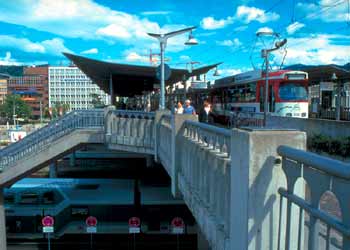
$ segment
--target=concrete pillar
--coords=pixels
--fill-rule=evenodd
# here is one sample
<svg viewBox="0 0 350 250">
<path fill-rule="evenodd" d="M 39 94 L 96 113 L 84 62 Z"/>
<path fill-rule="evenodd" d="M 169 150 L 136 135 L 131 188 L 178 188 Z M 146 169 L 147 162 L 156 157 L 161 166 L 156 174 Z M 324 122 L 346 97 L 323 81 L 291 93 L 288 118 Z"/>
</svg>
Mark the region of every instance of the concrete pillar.
<svg viewBox="0 0 350 250">
<path fill-rule="evenodd" d="M 197 227 L 197 249 L 200 250 L 210 250 L 210 247 L 208 242 L 198 226 Z"/>
<path fill-rule="evenodd" d="M 57 178 L 57 162 L 55 161 L 51 163 L 50 162 L 49 169 L 49 178 Z"/>
<path fill-rule="evenodd" d="M 163 115 L 169 115 L 172 113 L 168 110 L 159 110 L 155 112 L 154 126 L 154 130 L 153 132 L 155 141 L 154 152 L 155 162 L 158 162 L 158 154 L 159 136 L 159 124 L 160 120 Z"/>
<path fill-rule="evenodd" d="M 109 84 L 110 100 L 110 105 L 114 106 L 116 103 L 115 95 L 114 93 L 113 78 L 112 74 L 110 75 Z"/>
<path fill-rule="evenodd" d="M 0 188 L 0 248 L 1 250 L 5 250 L 7 249 L 6 232 L 6 219 L 5 215 L 4 198 L 4 192 L 2 188 Z"/>
<path fill-rule="evenodd" d="M 108 106 L 104 108 L 104 119 L 105 119 L 104 123 L 105 141 L 108 142 L 109 142 L 112 132 L 112 119 L 111 121 L 112 116 L 107 116 L 107 114 L 111 111 L 116 109 L 115 106 Z"/>
<path fill-rule="evenodd" d="M 231 214 L 230 219 L 230 239 L 231 249 L 247 249 L 251 250 L 262 249 L 277 249 L 278 237 L 280 204 L 280 196 L 278 193 L 278 187 L 286 187 L 286 180 L 280 163 L 275 160 L 279 158 L 275 149 L 280 145 L 285 145 L 300 149 L 306 149 L 306 133 L 297 131 L 260 130 L 242 130 L 232 129 L 231 150 L 231 179 L 230 210 Z M 297 234 L 292 233 L 290 238 L 292 243 L 289 249 L 297 249 Z M 298 222 L 298 213 L 293 213 L 294 218 L 290 218 L 292 222 Z M 305 197 L 305 192 L 297 193 L 301 197 Z M 282 221 L 284 221 L 285 213 L 282 209 Z M 280 246 L 284 246 L 283 238 Z M 294 223 L 296 227 L 298 223 Z"/>
<path fill-rule="evenodd" d="M 154 157 L 153 159 L 152 155 L 148 155 L 147 157 L 146 155 L 146 167 L 153 167 L 154 165 Z"/>
<path fill-rule="evenodd" d="M 75 165 L 76 160 L 76 156 L 75 151 L 73 151 L 70 156 L 69 159 L 69 165 L 70 167 L 74 167 Z"/>
<path fill-rule="evenodd" d="M 180 196 L 180 192 L 178 188 L 178 174 L 180 166 L 179 167 L 181 156 L 179 153 L 179 149 L 182 145 L 181 140 L 181 136 L 180 132 L 183 125 L 186 120 L 194 121 L 198 122 L 198 117 L 197 115 L 187 114 L 175 114 L 174 116 L 173 114 L 172 125 L 172 139 L 173 147 L 171 163 L 172 164 L 171 169 L 171 190 L 174 197 L 178 197 Z"/>
</svg>

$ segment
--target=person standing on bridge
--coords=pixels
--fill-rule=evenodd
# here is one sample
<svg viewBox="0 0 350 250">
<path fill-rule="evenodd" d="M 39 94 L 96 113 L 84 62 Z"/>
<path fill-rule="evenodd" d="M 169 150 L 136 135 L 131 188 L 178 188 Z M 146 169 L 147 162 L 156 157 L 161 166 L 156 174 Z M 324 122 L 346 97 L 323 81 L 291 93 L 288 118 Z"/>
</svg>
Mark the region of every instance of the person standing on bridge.
<svg viewBox="0 0 350 250">
<path fill-rule="evenodd" d="M 183 114 L 184 110 L 183 106 L 180 100 L 177 104 L 177 107 L 175 107 L 175 114 Z"/>
<path fill-rule="evenodd" d="M 191 114 L 196 115 L 196 113 L 195 109 L 191 104 L 191 102 L 188 98 L 185 102 L 185 107 L 183 111 L 183 114 Z"/>
<path fill-rule="evenodd" d="M 211 105 L 207 100 L 205 100 L 202 108 L 199 113 L 199 122 L 208 123 L 213 123 L 214 121 L 212 112 Z"/>
</svg>

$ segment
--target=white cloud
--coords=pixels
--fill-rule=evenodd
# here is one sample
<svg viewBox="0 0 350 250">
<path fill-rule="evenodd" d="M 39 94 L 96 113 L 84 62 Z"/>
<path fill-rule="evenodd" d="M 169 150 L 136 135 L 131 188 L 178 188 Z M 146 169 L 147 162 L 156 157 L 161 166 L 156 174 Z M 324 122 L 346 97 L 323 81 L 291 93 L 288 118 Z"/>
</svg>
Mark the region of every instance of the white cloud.
<svg viewBox="0 0 350 250">
<path fill-rule="evenodd" d="M 7 51 L 5 57 L 0 57 L 0 65 L 19 65 L 21 64 L 15 61 L 17 60 L 11 59 L 11 52 Z"/>
<path fill-rule="evenodd" d="M 149 57 L 141 55 L 135 52 L 128 52 L 125 58 L 127 60 L 125 61 L 134 62 L 149 62 Z"/>
<path fill-rule="evenodd" d="M 237 27 L 233 30 L 236 32 L 238 32 L 246 30 L 248 27 L 248 25 L 245 25 Z"/>
<path fill-rule="evenodd" d="M 232 17 L 228 17 L 225 19 L 223 19 L 217 20 L 210 16 L 202 19 L 200 24 L 203 29 L 210 30 L 219 29 L 223 28 L 229 24 L 233 23 L 233 21 Z"/>
<path fill-rule="evenodd" d="M 296 22 L 293 23 L 289 25 L 286 29 L 286 30 L 289 35 L 293 34 L 297 31 L 306 26 L 304 25 L 306 24 L 300 23 L 296 21 Z"/>
<path fill-rule="evenodd" d="M 5 55 L 5 57 L 0 57 L 0 65 L 14 66 L 25 65 L 39 65 L 46 64 L 48 63 L 47 61 L 43 61 L 25 62 L 20 62 L 17 60 L 12 58 L 12 55 L 10 51 L 7 51 Z"/>
<path fill-rule="evenodd" d="M 278 20 L 280 16 L 276 13 L 272 12 L 265 13 L 265 11 L 261 9 L 254 7 L 250 7 L 242 5 L 237 8 L 235 16 L 235 19 L 239 20 L 247 24 L 253 21 L 256 21 L 261 23 L 265 23 Z"/>
<path fill-rule="evenodd" d="M 287 53 L 285 61 L 285 65 L 295 64 L 297 63 L 314 65 L 325 64 L 344 64 L 349 62 L 349 53 L 346 52 L 350 50 L 350 36 L 338 35 L 319 34 L 312 37 L 313 38 L 308 37 L 298 38 L 289 38 L 288 43 Z M 280 61 L 284 54 L 275 53 L 274 61 Z M 340 40 L 347 42 L 345 43 L 339 44 L 336 42 Z"/>
<path fill-rule="evenodd" d="M 316 3 L 303 3 L 301 2 L 297 4 L 298 11 L 306 14 L 306 18 L 310 20 L 321 20 L 325 22 L 343 22 L 347 21 L 349 17 L 348 8 L 348 1 L 320 0 Z"/>
<path fill-rule="evenodd" d="M 61 55 L 62 52 L 71 52 L 71 50 L 70 50 L 64 46 L 64 42 L 62 39 L 58 38 L 54 38 L 50 40 L 46 40 L 39 42 L 33 42 L 25 38 L 19 38 L 7 35 L 0 35 L 0 47 L 11 48 L 17 49 L 25 52 L 32 53 L 36 53 L 56 55 Z"/>
<path fill-rule="evenodd" d="M 0 21 L 21 25 L 38 30 L 57 34 L 64 37 L 89 39 L 105 41 L 111 45 L 122 42 L 125 45 L 129 46 L 129 49 L 139 53 L 146 48 L 159 49 L 159 42 L 147 35 L 147 32 L 158 33 L 165 33 L 186 27 L 183 25 L 178 25 L 174 24 L 161 26 L 156 22 L 151 21 L 146 18 L 130 14 L 120 11 L 116 11 L 90 0 L 76 0 L 72 1 L 60 0 L 17 0 L 15 1 L 9 1 L 4 5 L 0 4 Z M 184 50 L 189 47 L 182 44 L 187 40 L 188 33 L 169 39 L 166 50 L 169 52 L 176 52 Z M 162 13 L 152 13 L 156 15 Z"/>
<path fill-rule="evenodd" d="M 273 33 L 273 30 L 271 28 L 267 27 L 263 27 L 259 28 L 256 32 L 257 33 L 262 32 L 269 33 Z"/>
<path fill-rule="evenodd" d="M 76 0 L 72 1 L 60 0 L 18 0 L 14 1 L 9 1 L 4 5 L 0 5 L 0 21 L 21 25 L 38 30 L 57 34 L 65 37 L 104 40 L 112 44 L 121 41 L 129 45 L 134 45 L 136 40 L 140 44 L 150 47 L 155 41 L 147 35 L 147 32 L 159 33 L 168 30 L 174 30 L 181 25 L 171 25 L 160 27 L 158 24 L 147 19 L 120 11 L 116 11 L 90 0 Z M 172 50 L 172 46 L 166 49 Z M 152 14 L 161 14 L 155 12 Z"/>
<path fill-rule="evenodd" d="M 98 53 L 98 49 L 96 48 L 92 48 L 88 50 L 86 50 L 81 52 L 81 54 L 97 54 Z"/>
<path fill-rule="evenodd" d="M 97 35 L 101 35 L 102 36 L 118 38 L 122 39 L 126 39 L 131 38 L 132 34 L 128 31 L 127 27 L 124 27 L 117 24 L 111 24 L 99 29 L 96 32 Z"/>
<path fill-rule="evenodd" d="M 191 61 L 191 60 L 190 56 L 186 55 L 182 55 L 179 57 L 181 61 Z"/>
<path fill-rule="evenodd" d="M 242 44 L 238 38 L 234 38 L 233 40 L 226 40 L 220 41 L 216 41 L 217 44 L 223 46 L 227 46 L 231 47 L 236 48 L 242 45 Z"/>
<path fill-rule="evenodd" d="M 243 70 L 241 69 L 227 68 L 229 69 L 219 69 L 218 72 L 220 75 L 220 77 L 230 76 L 239 74 L 243 72 Z"/>
<path fill-rule="evenodd" d="M 146 12 L 141 12 L 142 15 L 147 15 L 145 16 L 154 15 L 168 15 L 172 13 L 171 11 L 144 11 Z"/>
</svg>

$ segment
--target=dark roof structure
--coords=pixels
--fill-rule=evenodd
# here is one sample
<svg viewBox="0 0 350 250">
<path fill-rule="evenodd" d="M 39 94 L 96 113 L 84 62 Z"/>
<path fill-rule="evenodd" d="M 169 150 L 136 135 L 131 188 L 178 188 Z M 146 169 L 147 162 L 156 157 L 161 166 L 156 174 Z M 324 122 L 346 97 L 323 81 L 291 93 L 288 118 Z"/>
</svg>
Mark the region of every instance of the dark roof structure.
<svg viewBox="0 0 350 250">
<path fill-rule="evenodd" d="M 109 88 L 110 77 L 112 77 L 114 95 L 125 96 L 132 96 L 142 94 L 142 91 L 150 91 L 154 89 L 154 84 L 160 83 L 156 76 L 157 67 L 122 64 L 113 63 L 96 60 L 71 54 L 67 53 L 62 53 L 70 60 L 102 89 L 107 93 L 110 94 L 110 86 Z M 187 69 L 171 69 L 171 77 L 166 81 L 166 85 L 170 85 L 180 81 L 189 79 L 190 77 L 204 74 L 222 63 L 217 63 L 215 64 L 195 69 L 190 73 Z"/>
<path fill-rule="evenodd" d="M 310 84 L 317 84 L 322 81 L 331 81 L 332 74 L 335 73 L 339 81 L 349 81 L 350 79 L 350 71 L 335 65 L 329 65 L 311 66 L 307 66 L 303 65 L 299 66 L 299 68 L 296 64 L 295 66 L 291 66 L 289 69 L 297 70 L 301 70 L 306 72 L 309 74 Z"/>
</svg>

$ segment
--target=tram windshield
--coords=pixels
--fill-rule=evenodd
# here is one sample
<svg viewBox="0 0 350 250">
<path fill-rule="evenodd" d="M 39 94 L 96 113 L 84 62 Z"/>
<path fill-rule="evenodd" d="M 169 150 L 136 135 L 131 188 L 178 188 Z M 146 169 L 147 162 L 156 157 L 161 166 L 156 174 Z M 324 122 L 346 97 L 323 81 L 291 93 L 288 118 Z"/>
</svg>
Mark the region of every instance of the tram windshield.
<svg viewBox="0 0 350 250">
<path fill-rule="evenodd" d="M 285 83 L 281 83 L 279 89 L 279 98 L 284 101 L 295 101 L 306 100 L 308 99 L 308 95 L 306 87 L 302 84 L 298 83 L 289 82 Z"/>
</svg>

